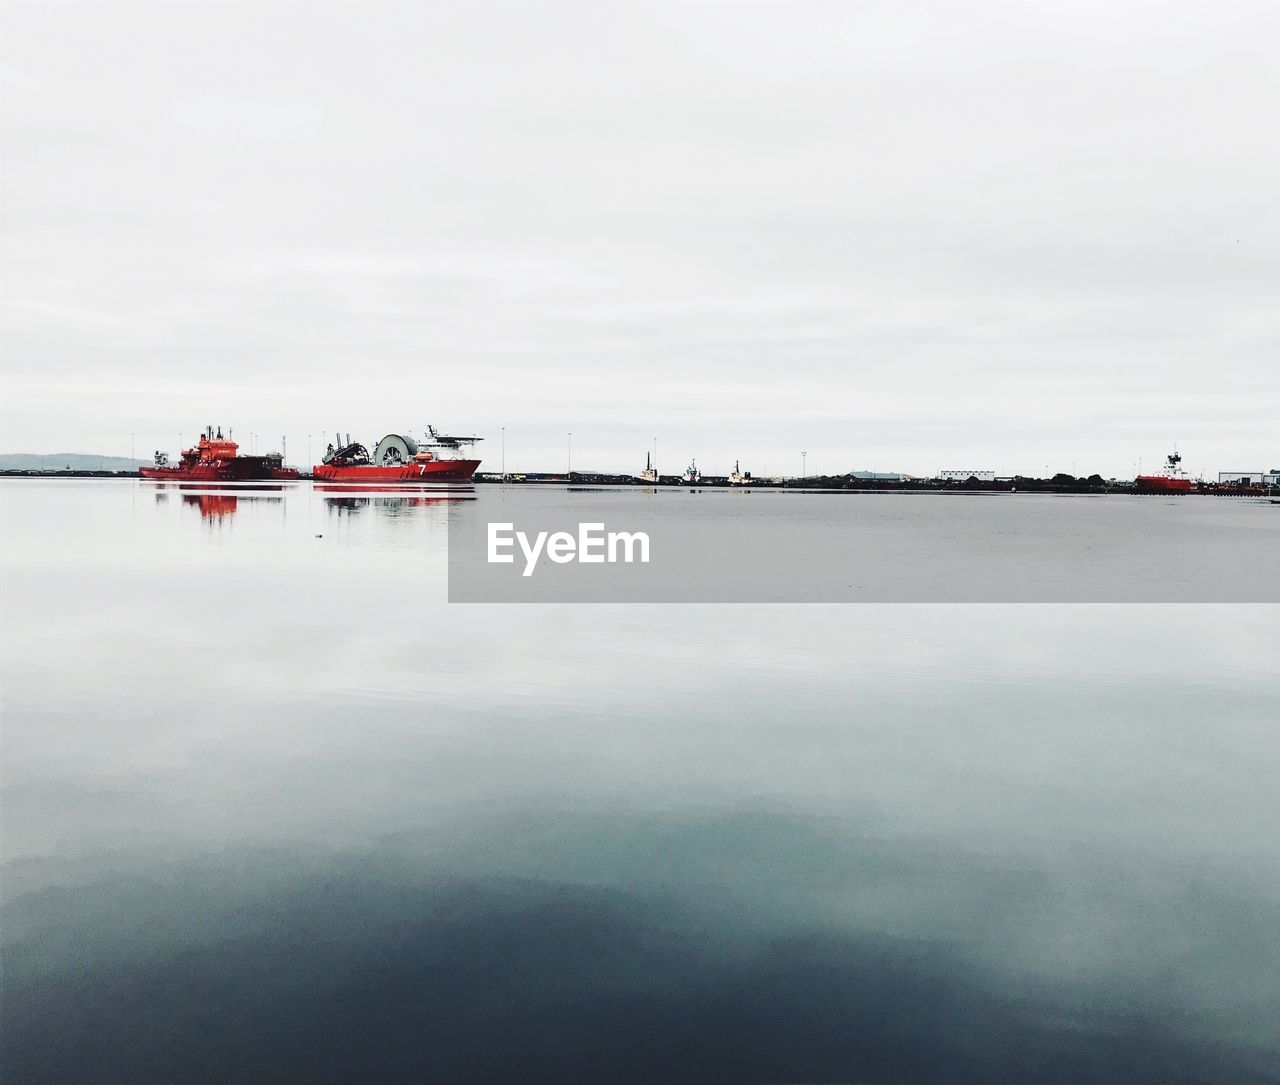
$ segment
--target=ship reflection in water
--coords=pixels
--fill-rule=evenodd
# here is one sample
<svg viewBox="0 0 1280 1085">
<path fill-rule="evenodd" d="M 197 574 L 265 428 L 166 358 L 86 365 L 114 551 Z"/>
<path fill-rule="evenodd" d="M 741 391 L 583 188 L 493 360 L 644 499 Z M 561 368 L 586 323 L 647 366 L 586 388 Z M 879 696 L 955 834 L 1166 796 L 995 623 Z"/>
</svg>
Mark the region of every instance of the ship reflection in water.
<svg viewBox="0 0 1280 1085">
<path fill-rule="evenodd" d="M 283 511 L 284 499 L 279 487 L 271 487 L 275 492 L 262 492 L 262 488 L 247 488 L 233 492 L 225 492 L 232 487 L 220 487 L 217 491 L 209 492 L 203 487 L 196 485 L 176 485 L 171 487 L 157 488 L 154 494 L 154 504 L 159 507 L 167 506 L 170 499 L 169 489 L 205 491 L 205 492 L 180 492 L 181 508 L 197 510 L 202 521 L 212 524 L 221 524 L 230 520 L 237 512 L 241 501 L 277 507 Z"/>
<path fill-rule="evenodd" d="M 439 483 L 414 487 L 398 486 L 393 491 L 357 484 L 316 484 L 311 491 L 323 498 L 323 508 L 328 516 L 352 516 L 371 511 L 376 517 L 399 518 L 460 502 L 477 500 L 475 488 L 471 484 L 452 485 Z M 312 496 L 307 490 L 274 486 L 219 486 L 215 489 L 199 484 L 170 484 L 155 487 L 154 502 L 158 508 L 170 503 L 172 491 L 178 490 L 182 509 L 196 509 L 202 521 L 210 526 L 221 526 L 253 509 L 271 508 L 287 519 L 291 508 L 306 517 L 305 509 Z"/>
<path fill-rule="evenodd" d="M 323 494 L 326 509 L 331 515 L 352 516 L 368 511 L 384 516 L 393 517 L 411 514 L 421 509 L 475 500 L 475 488 L 470 485 L 451 486 L 439 485 L 416 487 L 409 493 L 404 492 L 406 488 L 398 485 L 396 493 L 371 492 L 368 486 L 332 484 L 317 484 L 314 488 L 316 492 Z"/>
<path fill-rule="evenodd" d="M 277 494 L 245 493 L 241 494 L 225 493 L 182 493 L 182 507 L 198 509 L 202 521 L 219 524 L 230 519 L 236 514 L 240 501 L 253 502 L 283 508 L 283 497 Z M 157 494 L 157 503 L 161 502 L 163 495 Z"/>
<path fill-rule="evenodd" d="M 182 494 L 183 506 L 194 506 L 198 508 L 202 519 L 219 522 L 232 516 L 236 511 L 238 499 L 237 495 L 219 494 Z"/>
</svg>

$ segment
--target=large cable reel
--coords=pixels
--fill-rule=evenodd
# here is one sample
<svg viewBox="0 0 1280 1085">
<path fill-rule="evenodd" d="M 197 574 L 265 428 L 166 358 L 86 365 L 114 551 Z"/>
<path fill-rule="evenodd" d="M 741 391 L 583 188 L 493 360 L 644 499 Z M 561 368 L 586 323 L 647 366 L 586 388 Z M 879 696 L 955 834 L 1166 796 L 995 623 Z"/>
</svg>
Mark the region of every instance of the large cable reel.
<svg viewBox="0 0 1280 1085">
<path fill-rule="evenodd" d="M 397 434 L 387 434 L 380 440 L 375 449 L 373 457 L 373 462 L 378 465 L 391 465 L 399 463 L 407 463 L 414 458 L 418 451 L 418 444 L 410 437 Z"/>
</svg>

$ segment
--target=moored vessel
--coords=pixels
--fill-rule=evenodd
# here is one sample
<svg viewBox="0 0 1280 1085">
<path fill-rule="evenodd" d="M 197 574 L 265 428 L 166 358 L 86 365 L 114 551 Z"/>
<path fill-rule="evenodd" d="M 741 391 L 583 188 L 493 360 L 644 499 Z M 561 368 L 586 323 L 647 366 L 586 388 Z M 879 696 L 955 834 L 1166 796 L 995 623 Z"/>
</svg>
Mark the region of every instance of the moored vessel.
<svg viewBox="0 0 1280 1085">
<path fill-rule="evenodd" d="M 646 468 L 634 477 L 638 482 L 655 484 L 659 482 L 660 478 L 653 457 L 647 451 L 646 456 Z"/>
<path fill-rule="evenodd" d="M 1139 490 L 1150 492 L 1190 492 L 1193 488 L 1193 483 L 1189 475 L 1180 465 L 1182 458 L 1176 449 L 1167 456 L 1166 462 L 1161 469 L 1150 475 L 1137 475 L 1135 483 Z"/>
<path fill-rule="evenodd" d="M 170 463 L 167 452 L 156 450 L 153 466 L 139 468 L 140 476 L 152 480 L 186 482 L 279 481 L 295 480 L 300 477 L 298 469 L 284 466 L 282 453 L 268 453 L 261 455 L 240 455 L 238 445 L 231 437 L 231 430 L 224 439 L 221 427 L 207 426 L 195 446 L 182 452 L 178 463 Z"/>
<path fill-rule="evenodd" d="M 372 455 L 362 443 L 350 441 L 350 435 L 336 434 L 337 444 L 330 443 L 322 463 L 313 467 L 313 477 L 318 481 L 333 482 L 407 483 L 429 481 L 470 481 L 482 461 L 464 455 L 463 448 L 469 449 L 482 438 L 474 436 L 455 436 L 441 434 L 428 425 L 427 436 L 420 441 L 402 434 L 387 434 L 377 443 Z"/>
</svg>

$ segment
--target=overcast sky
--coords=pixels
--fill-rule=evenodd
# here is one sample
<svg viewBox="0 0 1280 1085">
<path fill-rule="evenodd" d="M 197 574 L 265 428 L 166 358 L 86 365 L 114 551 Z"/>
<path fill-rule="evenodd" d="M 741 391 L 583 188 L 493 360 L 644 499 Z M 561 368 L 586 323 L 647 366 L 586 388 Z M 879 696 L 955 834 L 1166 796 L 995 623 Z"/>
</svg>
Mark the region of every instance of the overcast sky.
<svg viewBox="0 0 1280 1085">
<path fill-rule="evenodd" d="M 4 451 L 85 451 L 148 454 L 217 421 L 305 460 L 306 434 L 341 428 L 364 440 L 426 425 L 487 435 L 486 462 L 497 467 L 500 426 L 506 426 L 508 469 L 562 468 L 571 430 L 575 468 L 637 469 L 656 435 L 663 470 L 726 471 L 735 457 L 759 473 L 811 471 L 965 468 L 1119 474 L 1158 463 L 1176 440 L 1193 472 L 1280 466 L 1280 140 L 1280 5 L 1268 2 L 857 2 L 317 3 L 10 3 L 3 12 Z"/>
</svg>

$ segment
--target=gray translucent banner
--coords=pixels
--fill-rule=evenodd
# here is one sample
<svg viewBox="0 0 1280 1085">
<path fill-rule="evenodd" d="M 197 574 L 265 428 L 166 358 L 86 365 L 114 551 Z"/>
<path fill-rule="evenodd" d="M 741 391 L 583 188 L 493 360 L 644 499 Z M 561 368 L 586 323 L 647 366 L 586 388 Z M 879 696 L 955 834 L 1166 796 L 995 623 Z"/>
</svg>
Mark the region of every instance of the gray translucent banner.
<svg viewBox="0 0 1280 1085">
<path fill-rule="evenodd" d="M 810 493 L 795 491 L 543 487 L 529 485 L 477 487 L 477 500 L 450 509 L 448 582 L 450 602 L 701 603 L 975 602 L 1280 603 L 1280 508 L 1263 499 L 1225 499 L 1191 495 L 1161 497 L 977 494 Z M 643 560 L 638 535 L 647 538 L 647 562 Z"/>
</svg>

